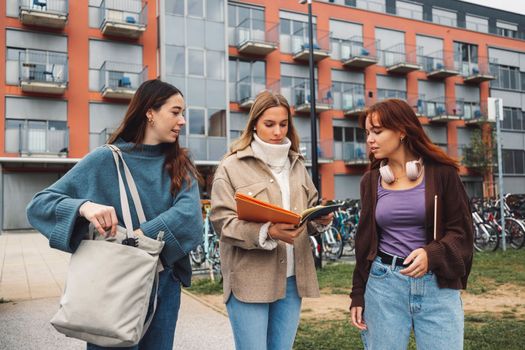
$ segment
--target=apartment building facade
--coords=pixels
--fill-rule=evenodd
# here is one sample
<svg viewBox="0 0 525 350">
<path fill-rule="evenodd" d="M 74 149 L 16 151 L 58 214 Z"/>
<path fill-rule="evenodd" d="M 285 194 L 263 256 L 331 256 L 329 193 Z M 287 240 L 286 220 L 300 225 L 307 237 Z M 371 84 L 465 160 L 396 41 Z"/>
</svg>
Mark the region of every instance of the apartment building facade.
<svg viewBox="0 0 525 350">
<path fill-rule="evenodd" d="M 123 118 L 129 100 L 140 83 L 147 79 L 158 77 L 179 87 L 186 96 L 188 121 L 179 141 L 191 150 L 194 159 L 206 179 L 202 189 L 203 198 L 209 194 L 214 168 L 243 129 L 256 94 L 263 89 L 279 91 L 288 98 L 293 108 L 294 122 L 301 136 L 301 150 L 309 167 L 311 158 L 307 7 L 294 0 L 157 0 L 8 0 L 0 9 L 0 49 L 5 67 L 0 67 L 0 154 L 1 178 L 0 208 L 2 229 L 21 229 L 29 227 L 23 211 L 35 192 L 55 181 L 90 150 L 104 143 Z M 382 99 L 393 97 L 406 99 L 415 110 L 432 140 L 462 162 L 461 176 L 471 196 L 494 191 L 492 177 L 475 162 L 469 162 L 472 136 L 480 132 L 487 141 L 495 124 L 487 121 L 487 100 L 488 96 L 501 97 L 504 103 L 503 140 L 503 164 L 505 191 L 519 193 L 525 190 L 525 58 L 525 16 L 458 1 L 329 0 L 313 2 L 317 127 L 318 153 L 322 196 L 331 199 L 358 198 L 359 180 L 368 165 L 364 132 L 357 126 L 357 116 L 367 106 Z"/>
</svg>

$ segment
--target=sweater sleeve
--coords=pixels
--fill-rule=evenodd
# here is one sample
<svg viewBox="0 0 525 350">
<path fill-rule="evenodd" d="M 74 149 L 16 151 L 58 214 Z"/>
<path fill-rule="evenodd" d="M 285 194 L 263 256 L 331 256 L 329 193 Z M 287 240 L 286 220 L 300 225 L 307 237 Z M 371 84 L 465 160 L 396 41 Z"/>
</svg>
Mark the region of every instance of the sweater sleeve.
<svg viewBox="0 0 525 350">
<path fill-rule="evenodd" d="M 355 240 L 355 251 L 356 263 L 353 274 L 352 289 L 350 294 L 351 300 L 351 307 L 364 307 L 364 297 L 365 289 L 368 278 L 368 265 L 367 254 L 369 250 L 370 240 L 368 236 L 371 223 L 370 216 L 373 213 L 365 212 L 365 208 L 371 207 L 365 204 L 366 201 L 370 201 L 371 199 L 367 197 L 367 193 L 366 189 L 370 187 L 370 173 L 366 173 L 363 177 L 360 184 L 360 198 L 363 209 L 360 216 L 360 222 L 357 229 Z"/>
<path fill-rule="evenodd" d="M 170 208 L 153 219 L 140 224 L 140 228 L 147 237 L 156 238 L 160 231 L 164 232 L 165 245 L 163 250 L 161 256 L 166 264 L 170 265 L 189 254 L 189 252 L 201 243 L 202 239 L 203 225 L 198 184 L 196 180 L 192 178 L 191 184 L 188 188 L 184 183 L 182 188 L 175 197 Z"/>
<path fill-rule="evenodd" d="M 67 252 L 74 253 L 88 229 L 89 222 L 79 215 L 79 209 L 82 204 L 90 199 L 89 192 L 94 186 L 95 179 L 92 175 L 98 164 L 104 161 L 108 153 L 101 149 L 98 149 L 88 155 L 78 163 L 61 178 L 51 186 L 36 194 L 29 204 L 26 212 L 28 220 L 32 226 L 48 238 L 51 247 Z"/>
<path fill-rule="evenodd" d="M 459 176 L 455 170 L 451 168 L 445 179 L 444 189 L 440 203 L 443 203 L 442 208 L 437 208 L 442 211 L 442 215 L 443 229 L 437 240 L 433 241 L 424 247 L 428 255 L 429 269 L 438 275 L 446 279 L 456 279 L 461 278 L 469 274 L 472 260 L 473 250 L 473 228 L 470 208 L 468 198 Z"/>
</svg>

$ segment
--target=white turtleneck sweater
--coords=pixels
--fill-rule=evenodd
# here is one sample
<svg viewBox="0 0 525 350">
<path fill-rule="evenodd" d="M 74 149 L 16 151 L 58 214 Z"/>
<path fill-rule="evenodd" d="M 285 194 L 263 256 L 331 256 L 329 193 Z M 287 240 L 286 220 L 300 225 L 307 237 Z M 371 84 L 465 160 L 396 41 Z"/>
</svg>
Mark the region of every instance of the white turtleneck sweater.
<svg viewBox="0 0 525 350">
<path fill-rule="evenodd" d="M 272 144 L 264 142 L 254 133 L 254 141 L 252 141 L 251 146 L 255 156 L 263 161 L 268 165 L 280 188 L 281 192 L 282 202 L 281 206 L 286 210 L 290 210 L 290 188 L 289 184 L 290 162 L 288 155 L 291 146 L 291 142 L 287 137 L 282 144 Z M 268 229 L 271 223 L 269 222 L 262 226 L 259 235 L 259 243 L 262 248 L 268 250 L 274 250 L 277 246 L 277 242 L 268 237 Z M 295 275 L 294 262 L 294 250 L 292 245 L 286 243 L 287 253 L 287 277 Z"/>
</svg>

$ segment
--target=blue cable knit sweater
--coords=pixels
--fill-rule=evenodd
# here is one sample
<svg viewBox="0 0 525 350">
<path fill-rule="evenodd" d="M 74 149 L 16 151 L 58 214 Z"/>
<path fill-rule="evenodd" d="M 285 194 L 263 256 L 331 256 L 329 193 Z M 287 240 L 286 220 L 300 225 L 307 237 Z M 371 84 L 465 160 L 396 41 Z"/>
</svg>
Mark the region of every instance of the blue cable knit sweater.
<svg viewBox="0 0 525 350">
<path fill-rule="evenodd" d="M 139 224 L 129 190 L 127 191 L 134 229 L 140 228 L 147 237 L 156 238 L 160 230 L 164 232 L 165 246 L 161 254 L 162 262 L 168 266 L 173 265 L 175 274 L 186 287 L 191 282 L 191 266 L 187 254 L 201 242 L 203 226 L 198 185 L 194 178 L 189 188 L 186 183 L 174 197 L 170 192 L 171 179 L 164 167 L 163 145 L 140 145 L 136 149 L 133 144 L 119 140 L 114 144 L 123 151 L 123 156 L 131 172 L 137 187 L 146 217 L 146 222 Z M 79 208 L 86 201 L 112 206 L 116 209 L 119 225 L 124 226 L 120 201 L 117 173 L 111 150 L 105 147 L 99 147 L 90 153 L 55 183 L 48 188 L 36 194 L 28 206 L 27 215 L 32 226 L 47 237 L 52 248 L 73 253 L 76 249 L 88 228 L 89 222 L 84 218 L 79 216 Z"/>
</svg>

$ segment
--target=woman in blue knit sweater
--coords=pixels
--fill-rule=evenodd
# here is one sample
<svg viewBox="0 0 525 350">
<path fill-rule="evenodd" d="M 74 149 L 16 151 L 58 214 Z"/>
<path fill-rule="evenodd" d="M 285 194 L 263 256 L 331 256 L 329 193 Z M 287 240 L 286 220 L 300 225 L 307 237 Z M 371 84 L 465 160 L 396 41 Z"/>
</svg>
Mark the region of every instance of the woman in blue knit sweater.
<svg viewBox="0 0 525 350">
<path fill-rule="evenodd" d="M 189 286 L 191 279 L 191 267 L 187 254 L 201 241 L 202 223 L 199 193 L 197 181 L 198 174 L 185 149 L 181 148 L 178 143 L 179 132 L 185 123 L 184 115 L 185 105 L 182 93 L 172 85 L 156 80 L 148 80 L 140 86 L 131 101 L 123 121 L 108 142 L 119 147 L 136 183 L 147 221 L 140 224 L 137 217 L 133 216 L 133 225 L 136 234 L 156 238 L 160 230 L 164 232 L 165 245 L 161 254 L 161 259 L 165 268 L 160 277 L 157 308 L 151 325 L 138 346 L 126 349 L 172 349 L 180 301 L 180 285 Z M 73 253 L 79 244 L 90 223 L 103 235 L 115 235 L 117 224 L 123 225 L 117 173 L 111 150 L 105 147 L 99 147 L 89 154 L 55 183 L 35 196 L 27 208 L 28 219 L 32 225 L 49 239 L 51 247 Z M 88 343 L 87 349 L 104 349 Z M 137 212 L 130 200 L 131 213 Z"/>
</svg>

